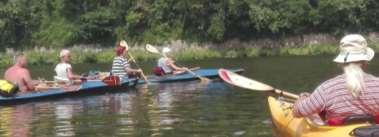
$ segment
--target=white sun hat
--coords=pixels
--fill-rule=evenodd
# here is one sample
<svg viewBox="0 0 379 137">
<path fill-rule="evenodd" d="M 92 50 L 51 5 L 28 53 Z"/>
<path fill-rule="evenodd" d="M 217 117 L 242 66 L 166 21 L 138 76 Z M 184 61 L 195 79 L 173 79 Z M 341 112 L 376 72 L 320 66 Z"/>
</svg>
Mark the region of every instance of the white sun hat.
<svg viewBox="0 0 379 137">
<path fill-rule="evenodd" d="M 126 41 L 125 40 L 121 40 L 119 45 L 122 47 L 126 47 L 124 48 L 128 49 L 128 45 Z"/>
<path fill-rule="evenodd" d="M 162 54 L 165 56 L 167 56 L 170 51 L 171 53 L 171 49 L 167 47 L 164 47 L 162 50 Z"/>
<path fill-rule="evenodd" d="M 365 38 L 361 35 L 357 34 L 349 34 L 342 38 L 340 42 L 340 47 L 339 45 L 340 52 L 338 56 L 334 59 L 334 62 L 341 63 L 345 63 L 361 61 L 371 61 L 373 58 L 375 54 L 374 50 L 367 46 L 367 42 Z"/>
<path fill-rule="evenodd" d="M 61 57 L 61 58 L 65 56 L 70 53 L 70 51 L 66 49 L 62 49 L 60 52 L 59 57 Z"/>
</svg>

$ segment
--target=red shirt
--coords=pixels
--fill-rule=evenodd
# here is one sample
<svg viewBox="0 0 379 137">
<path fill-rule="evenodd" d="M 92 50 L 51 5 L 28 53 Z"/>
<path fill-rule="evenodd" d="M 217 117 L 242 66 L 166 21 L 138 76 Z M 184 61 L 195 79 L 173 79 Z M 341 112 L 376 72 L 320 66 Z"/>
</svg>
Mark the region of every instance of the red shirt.
<svg viewBox="0 0 379 137">
<path fill-rule="evenodd" d="M 354 114 L 369 114 L 376 115 L 379 111 L 379 78 L 365 73 L 364 77 L 364 81 L 365 87 L 358 97 L 354 97 L 351 92 L 347 90 L 346 84 L 345 75 L 340 75 L 325 82 L 318 86 L 314 92 L 308 97 L 297 101 L 294 105 L 294 113 L 299 116 L 307 116 L 324 111 L 326 119 L 334 118 L 339 117 L 345 117 Z"/>
</svg>

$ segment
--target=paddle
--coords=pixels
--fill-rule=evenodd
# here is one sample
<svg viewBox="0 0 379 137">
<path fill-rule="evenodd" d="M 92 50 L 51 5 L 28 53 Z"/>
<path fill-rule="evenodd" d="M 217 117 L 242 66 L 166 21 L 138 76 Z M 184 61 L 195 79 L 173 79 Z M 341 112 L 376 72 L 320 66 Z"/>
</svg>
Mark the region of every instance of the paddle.
<svg viewBox="0 0 379 137">
<path fill-rule="evenodd" d="M 189 69 L 184 70 L 186 71 L 193 75 L 199 79 L 200 79 L 202 83 L 209 83 L 211 80 L 205 77 L 200 76 L 191 70 Z M 157 48 L 149 44 L 146 44 L 146 47 L 145 47 L 147 51 L 152 53 L 159 54 L 163 56 L 164 56 Z"/>
<path fill-rule="evenodd" d="M 225 69 L 220 69 L 218 72 L 220 78 L 226 82 L 232 85 L 247 89 L 259 91 L 272 92 L 279 95 L 287 97 L 293 99 L 298 99 L 299 97 L 298 95 L 284 91 L 277 89 L 276 89 L 271 86 L 252 79 L 242 76 L 233 72 L 229 71 Z"/>
<path fill-rule="evenodd" d="M 138 68 L 142 70 L 141 68 L 137 63 L 132 55 L 128 52 L 129 53 L 127 53 L 130 58 L 131 58 L 132 62 L 134 62 L 134 63 L 137 67 Z M 141 75 L 146 82 L 149 83 L 149 82 L 143 71 L 141 71 Z"/>
</svg>

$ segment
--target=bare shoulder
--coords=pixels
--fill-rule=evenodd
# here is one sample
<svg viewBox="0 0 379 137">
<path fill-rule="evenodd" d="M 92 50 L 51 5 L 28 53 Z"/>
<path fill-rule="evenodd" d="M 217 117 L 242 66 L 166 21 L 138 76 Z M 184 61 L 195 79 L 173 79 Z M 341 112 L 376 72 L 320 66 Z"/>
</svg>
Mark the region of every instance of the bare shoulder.
<svg viewBox="0 0 379 137">
<path fill-rule="evenodd" d="M 17 71 L 18 73 L 23 75 L 24 76 L 30 76 L 30 74 L 29 70 L 25 68 L 22 68 Z"/>
</svg>

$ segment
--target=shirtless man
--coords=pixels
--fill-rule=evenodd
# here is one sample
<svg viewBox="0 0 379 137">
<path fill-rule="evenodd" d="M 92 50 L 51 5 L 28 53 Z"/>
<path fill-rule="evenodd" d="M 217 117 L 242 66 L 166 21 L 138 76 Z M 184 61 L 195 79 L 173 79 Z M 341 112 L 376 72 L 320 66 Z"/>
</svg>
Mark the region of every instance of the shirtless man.
<svg viewBox="0 0 379 137">
<path fill-rule="evenodd" d="M 15 63 L 13 66 L 7 69 L 4 75 L 4 79 L 9 81 L 18 86 L 18 87 L 21 92 L 32 91 L 35 89 L 35 85 L 39 84 L 38 83 L 38 82 L 32 80 L 28 69 L 26 68 L 27 64 L 27 60 L 25 55 L 21 54 L 18 54 L 16 58 Z"/>
</svg>

